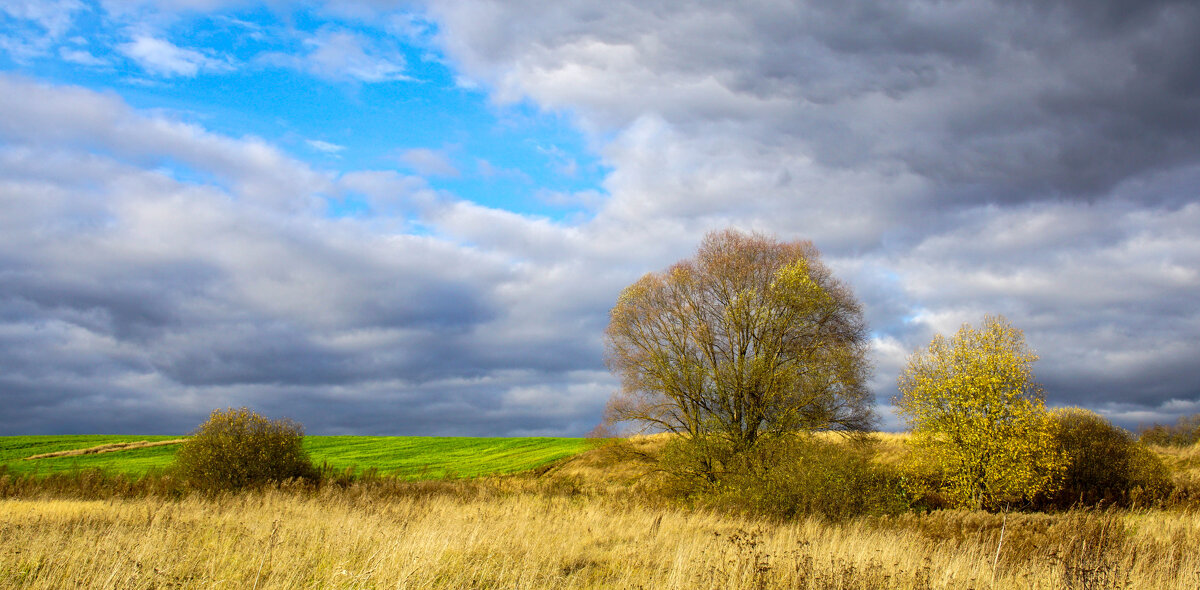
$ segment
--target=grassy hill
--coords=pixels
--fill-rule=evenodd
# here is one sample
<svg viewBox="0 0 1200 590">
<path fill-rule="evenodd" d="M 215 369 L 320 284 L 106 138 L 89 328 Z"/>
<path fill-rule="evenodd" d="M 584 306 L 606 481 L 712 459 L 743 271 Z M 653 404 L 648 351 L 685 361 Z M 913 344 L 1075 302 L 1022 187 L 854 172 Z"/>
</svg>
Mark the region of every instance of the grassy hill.
<svg viewBox="0 0 1200 590">
<path fill-rule="evenodd" d="M 338 470 L 352 468 L 358 471 L 374 468 L 381 474 L 408 479 L 442 478 L 448 476 L 470 477 L 489 474 L 511 473 L 533 469 L 582 452 L 589 447 L 585 439 L 538 437 L 516 438 L 327 436 L 305 436 L 305 446 L 316 465 L 326 463 Z M 171 464 L 179 445 L 163 445 L 78 455 L 48 457 L 26 460 L 30 456 L 122 443 L 170 441 L 179 437 L 169 436 L 102 435 L 0 436 L 0 462 L 16 473 L 48 473 L 94 468 L 136 476 L 157 469 L 164 469 Z"/>
</svg>

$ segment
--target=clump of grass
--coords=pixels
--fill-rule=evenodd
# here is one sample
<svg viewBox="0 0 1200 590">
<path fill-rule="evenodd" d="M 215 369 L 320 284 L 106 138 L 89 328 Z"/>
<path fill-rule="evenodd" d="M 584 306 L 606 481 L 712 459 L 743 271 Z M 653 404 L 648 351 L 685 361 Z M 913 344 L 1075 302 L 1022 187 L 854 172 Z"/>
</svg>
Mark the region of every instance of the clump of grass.
<svg viewBox="0 0 1200 590">
<path fill-rule="evenodd" d="M 1125 558 L 1130 548 L 1129 532 L 1119 516 L 1112 512 L 1088 512 L 1074 512 L 1065 519 L 1063 528 L 1068 534 L 1064 536 L 1059 551 L 1051 555 L 1061 564 L 1062 580 L 1066 587 L 1090 590 L 1132 588 L 1132 574 L 1129 561 Z"/>
</svg>

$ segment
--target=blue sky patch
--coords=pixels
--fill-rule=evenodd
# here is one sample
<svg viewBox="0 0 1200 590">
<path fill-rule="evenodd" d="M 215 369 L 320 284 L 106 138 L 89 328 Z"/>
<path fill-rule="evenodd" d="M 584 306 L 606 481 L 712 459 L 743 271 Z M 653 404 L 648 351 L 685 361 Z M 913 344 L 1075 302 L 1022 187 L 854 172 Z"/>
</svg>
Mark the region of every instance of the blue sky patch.
<svg viewBox="0 0 1200 590">
<path fill-rule="evenodd" d="M 260 7 L 211 15 L 180 13 L 155 19 L 129 14 L 111 14 L 100 5 L 67 2 L 56 11 L 17 7 L 0 11 L 0 22 L 5 29 L 0 67 L 50 81 L 117 93 L 135 108 L 164 112 L 172 117 L 230 137 L 257 136 L 318 170 L 337 174 L 361 170 L 389 170 L 422 177 L 433 188 L 485 206 L 560 220 L 585 218 L 596 201 L 606 169 L 575 128 L 568 113 L 546 112 L 527 102 L 499 105 L 490 100 L 484 88 L 467 85 L 431 41 L 438 28 L 417 14 L 396 15 L 381 24 L 341 19 L 302 8 L 283 12 Z M 368 205 L 351 199 L 331 202 L 331 215 L 372 215 Z"/>
</svg>

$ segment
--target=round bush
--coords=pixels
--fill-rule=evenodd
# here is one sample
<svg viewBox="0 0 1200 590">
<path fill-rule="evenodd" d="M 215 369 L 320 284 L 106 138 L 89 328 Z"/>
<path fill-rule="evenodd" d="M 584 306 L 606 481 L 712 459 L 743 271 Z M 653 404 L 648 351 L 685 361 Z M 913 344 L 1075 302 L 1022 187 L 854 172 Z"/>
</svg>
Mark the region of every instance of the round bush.
<svg viewBox="0 0 1200 590">
<path fill-rule="evenodd" d="M 1067 467 L 1060 491 L 1050 497 L 1051 504 L 1064 508 L 1079 504 L 1113 504 L 1126 505 L 1152 502 L 1167 496 L 1171 486 L 1169 472 L 1161 460 L 1144 446 L 1135 441 L 1130 433 L 1112 424 L 1105 418 L 1093 412 L 1079 408 L 1067 408 L 1054 411 L 1055 437 L 1058 446 L 1066 455 Z"/>
<path fill-rule="evenodd" d="M 246 408 L 229 410 L 214 410 L 207 421 L 199 426 L 182 445 L 176 455 L 175 466 L 179 475 L 193 487 L 211 491 L 231 491 L 272 481 L 281 481 L 293 478 L 315 478 L 316 471 L 303 447 L 303 426 L 289 419 L 270 420 Z"/>
</svg>

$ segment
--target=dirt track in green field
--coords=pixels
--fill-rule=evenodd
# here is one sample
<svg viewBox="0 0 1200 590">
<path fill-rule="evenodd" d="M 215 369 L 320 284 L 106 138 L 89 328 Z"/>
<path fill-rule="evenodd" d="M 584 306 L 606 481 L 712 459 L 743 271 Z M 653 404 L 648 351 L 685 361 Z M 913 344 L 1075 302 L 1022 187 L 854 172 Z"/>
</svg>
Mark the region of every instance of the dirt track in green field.
<svg viewBox="0 0 1200 590">
<path fill-rule="evenodd" d="M 317 466 L 324 463 L 338 470 L 351 468 L 358 472 L 373 468 L 380 474 L 410 479 L 430 479 L 512 473 L 533 469 L 587 450 L 586 439 L 561 438 L 385 437 L 351 436 L 305 436 L 305 445 Z M 169 467 L 179 445 L 168 445 L 120 450 L 103 453 L 24 460 L 31 456 L 118 443 L 173 440 L 176 436 L 96 435 L 0 436 L 0 464 L 6 464 L 10 472 L 44 474 L 90 468 L 98 468 L 134 476 Z"/>
</svg>

